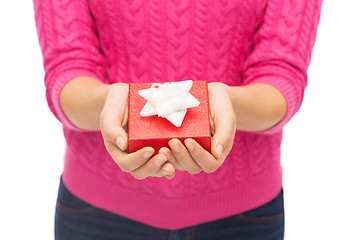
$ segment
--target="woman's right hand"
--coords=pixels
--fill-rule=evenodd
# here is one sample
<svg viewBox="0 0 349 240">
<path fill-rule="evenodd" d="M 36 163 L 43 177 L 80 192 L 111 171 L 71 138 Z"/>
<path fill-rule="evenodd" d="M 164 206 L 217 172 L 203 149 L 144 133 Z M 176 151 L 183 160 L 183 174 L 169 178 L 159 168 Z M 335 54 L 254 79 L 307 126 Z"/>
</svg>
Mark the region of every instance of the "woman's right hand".
<svg viewBox="0 0 349 240">
<path fill-rule="evenodd" d="M 175 170 L 172 164 L 168 162 L 166 156 L 163 154 L 158 154 L 154 155 L 154 149 L 150 147 L 145 147 L 133 153 L 128 153 L 127 127 L 128 117 L 128 97 L 129 89 L 128 84 L 122 83 L 116 83 L 109 86 L 108 94 L 102 111 L 100 117 L 100 127 L 106 148 L 113 159 L 122 171 L 131 173 L 130 174 L 135 178 L 139 180 L 144 179 L 150 176 L 157 177 L 161 177 L 165 176 L 166 178 L 171 179 L 175 176 Z"/>
</svg>

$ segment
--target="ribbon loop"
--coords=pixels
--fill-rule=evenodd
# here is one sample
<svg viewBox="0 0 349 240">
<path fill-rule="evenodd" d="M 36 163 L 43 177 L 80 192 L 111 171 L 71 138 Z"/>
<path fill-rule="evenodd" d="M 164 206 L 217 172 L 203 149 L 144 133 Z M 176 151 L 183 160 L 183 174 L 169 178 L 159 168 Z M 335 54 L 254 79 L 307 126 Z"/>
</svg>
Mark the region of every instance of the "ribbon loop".
<svg viewBox="0 0 349 240">
<path fill-rule="evenodd" d="M 190 90 L 193 84 L 192 80 L 187 80 L 187 81 L 164 83 L 164 84 L 155 83 L 148 89 L 139 90 L 138 92 L 141 96 L 147 100 L 147 102 L 139 114 L 143 117 L 158 115 L 158 117 L 162 117 L 168 120 L 177 127 L 180 127 L 182 123 L 188 108 L 197 107 L 200 103 L 196 98 L 189 93 Z"/>
</svg>

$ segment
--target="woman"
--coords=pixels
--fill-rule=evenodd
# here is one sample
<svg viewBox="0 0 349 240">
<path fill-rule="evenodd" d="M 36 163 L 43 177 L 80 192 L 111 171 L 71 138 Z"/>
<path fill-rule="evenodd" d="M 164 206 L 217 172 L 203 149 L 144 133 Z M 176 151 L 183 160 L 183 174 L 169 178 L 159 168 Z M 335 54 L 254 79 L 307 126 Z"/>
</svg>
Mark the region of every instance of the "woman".
<svg viewBox="0 0 349 240">
<path fill-rule="evenodd" d="M 57 118 L 62 122 L 67 145 L 64 168 L 57 203 L 55 226 L 55 239 L 283 239 L 284 227 L 282 185 L 282 175 L 280 163 L 280 148 L 283 127 L 299 109 L 307 81 L 307 73 L 320 15 L 322 0 L 235 0 L 231 1 L 195 0 L 118 0 L 64 0 L 60 1 L 34 0 L 35 14 L 40 44 L 43 51 L 48 105 Z M 150 146 L 133 153 L 128 153 L 127 130 L 127 113 L 128 83 L 206 79 L 209 83 L 210 116 L 212 133 L 211 152 L 204 151 L 193 139 L 187 139 L 182 143 L 176 139 L 171 140 L 168 147 L 156 152 Z"/>
</svg>

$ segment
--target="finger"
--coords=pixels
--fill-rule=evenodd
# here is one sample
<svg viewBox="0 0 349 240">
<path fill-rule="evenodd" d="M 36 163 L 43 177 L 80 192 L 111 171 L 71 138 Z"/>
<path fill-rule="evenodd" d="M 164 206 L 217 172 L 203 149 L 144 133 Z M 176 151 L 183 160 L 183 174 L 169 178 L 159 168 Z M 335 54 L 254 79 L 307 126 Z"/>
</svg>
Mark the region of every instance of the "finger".
<svg viewBox="0 0 349 240">
<path fill-rule="evenodd" d="M 220 159 L 221 157 L 225 158 L 229 153 L 231 151 L 235 135 L 236 128 L 235 127 L 235 119 L 232 115 L 231 119 L 220 119 L 215 125 L 215 132 L 212 138 L 211 148 L 211 152 L 216 159 Z"/>
<path fill-rule="evenodd" d="M 169 180 L 170 180 L 174 178 L 175 177 L 175 173 L 172 174 L 168 176 L 164 176 Z"/>
<path fill-rule="evenodd" d="M 236 129 L 236 119 L 229 97 L 223 92 L 221 93 L 220 91 L 225 91 L 224 89 L 216 88 L 217 92 L 211 94 L 212 98 L 218 98 L 214 94 L 219 95 L 219 101 L 210 101 L 210 113 L 214 124 L 213 129 L 214 127 L 214 133 L 212 139 L 211 152 L 216 159 L 219 159 L 223 153 L 228 154 L 232 147 Z M 224 104 L 220 104 L 223 102 Z"/>
<path fill-rule="evenodd" d="M 121 85 L 116 86 L 111 88 L 102 111 L 100 117 L 100 126 L 103 137 L 105 141 L 109 141 L 114 143 L 123 151 L 127 150 L 128 143 L 127 140 L 127 134 L 125 130 L 127 123 L 127 118 L 128 112 L 127 105 L 128 93 L 128 89 L 127 84 Z"/>
<path fill-rule="evenodd" d="M 127 134 L 125 130 L 121 125 L 121 119 L 117 119 L 110 114 L 104 113 L 106 114 L 101 114 L 101 122 L 100 127 L 101 125 L 101 131 L 105 142 L 110 142 L 116 145 L 120 150 L 125 151 L 126 151 L 128 147 Z"/>
<path fill-rule="evenodd" d="M 168 179 L 172 179 L 175 175 L 175 170 L 172 164 L 168 163 L 165 163 L 161 168 L 158 173 L 157 175 L 161 177 L 164 176 Z"/>
<path fill-rule="evenodd" d="M 178 162 L 183 168 L 183 169 L 191 174 L 196 174 L 200 172 L 201 170 L 200 166 L 194 161 L 185 146 L 177 139 L 172 139 L 169 141 L 169 145 L 174 156 Z"/>
<path fill-rule="evenodd" d="M 110 144 L 109 150 L 108 150 L 110 154 L 122 171 L 127 172 L 131 172 L 138 168 L 139 168 L 145 164 L 150 158 L 154 153 L 155 151 L 154 149 L 150 147 L 146 147 L 132 153 L 127 153 L 120 150 L 116 145 L 112 144 Z"/>
<path fill-rule="evenodd" d="M 107 127 L 108 130 L 102 131 L 103 136 L 105 143 L 105 145 L 109 153 L 117 164 L 121 169 L 122 171 L 127 172 L 131 172 L 146 163 L 149 159 L 154 153 L 154 149 L 150 147 L 146 147 L 137 151 L 133 153 L 129 154 L 126 151 L 128 147 L 127 144 L 127 137 L 126 133 L 123 128 L 119 126 L 115 126 L 114 128 Z"/>
<path fill-rule="evenodd" d="M 209 173 L 216 171 L 223 162 L 222 160 L 218 160 L 213 157 L 213 155 L 208 152 L 199 145 L 195 140 L 191 139 L 185 139 L 185 144 L 190 154 L 194 160 L 200 167 L 204 172 Z"/>
<path fill-rule="evenodd" d="M 145 164 L 131 172 L 131 173 L 136 179 L 141 180 L 146 178 L 150 176 L 158 176 L 159 171 L 162 169 L 167 160 L 166 156 L 163 154 L 157 154 L 146 162 Z M 162 174 L 161 177 L 163 176 Z"/>
<path fill-rule="evenodd" d="M 159 153 L 165 154 L 167 158 L 167 161 L 172 164 L 175 169 L 182 171 L 184 171 L 184 168 L 179 164 L 174 155 L 173 155 L 171 150 L 166 147 L 164 147 L 159 150 Z"/>
</svg>

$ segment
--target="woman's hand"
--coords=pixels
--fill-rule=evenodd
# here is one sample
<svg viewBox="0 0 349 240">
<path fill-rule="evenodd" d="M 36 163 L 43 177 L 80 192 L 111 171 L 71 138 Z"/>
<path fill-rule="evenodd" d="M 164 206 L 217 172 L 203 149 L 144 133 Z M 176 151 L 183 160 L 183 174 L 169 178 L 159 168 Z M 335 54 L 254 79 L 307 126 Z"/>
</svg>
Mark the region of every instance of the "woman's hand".
<svg viewBox="0 0 349 240">
<path fill-rule="evenodd" d="M 160 153 L 153 156 L 154 152 L 154 149 L 150 147 L 143 148 L 133 153 L 128 153 L 127 150 L 128 146 L 126 128 L 127 130 L 128 112 L 128 97 L 129 89 L 128 84 L 120 83 L 111 85 L 102 111 L 100 117 L 100 127 L 106 148 L 114 160 L 122 171 L 131 173 L 134 178 L 141 180 L 150 176 L 159 177 L 165 176 L 166 178 L 171 179 L 175 176 L 175 170 L 172 164 L 167 162 L 167 158 L 166 155 Z"/>
<path fill-rule="evenodd" d="M 220 83 L 209 83 L 208 88 L 209 92 L 210 120 L 212 137 L 211 144 L 211 154 L 205 150 L 193 139 L 185 139 L 185 146 L 178 139 L 171 139 L 169 145 L 171 149 L 165 148 L 160 149 L 159 153 L 166 155 L 170 162 L 176 169 L 188 172 L 192 174 L 197 174 L 202 170 L 207 173 L 211 173 L 217 170 L 223 163 L 232 148 L 236 130 L 236 118 L 230 98 L 229 92 L 229 88 L 227 85 Z"/>
</svg>

